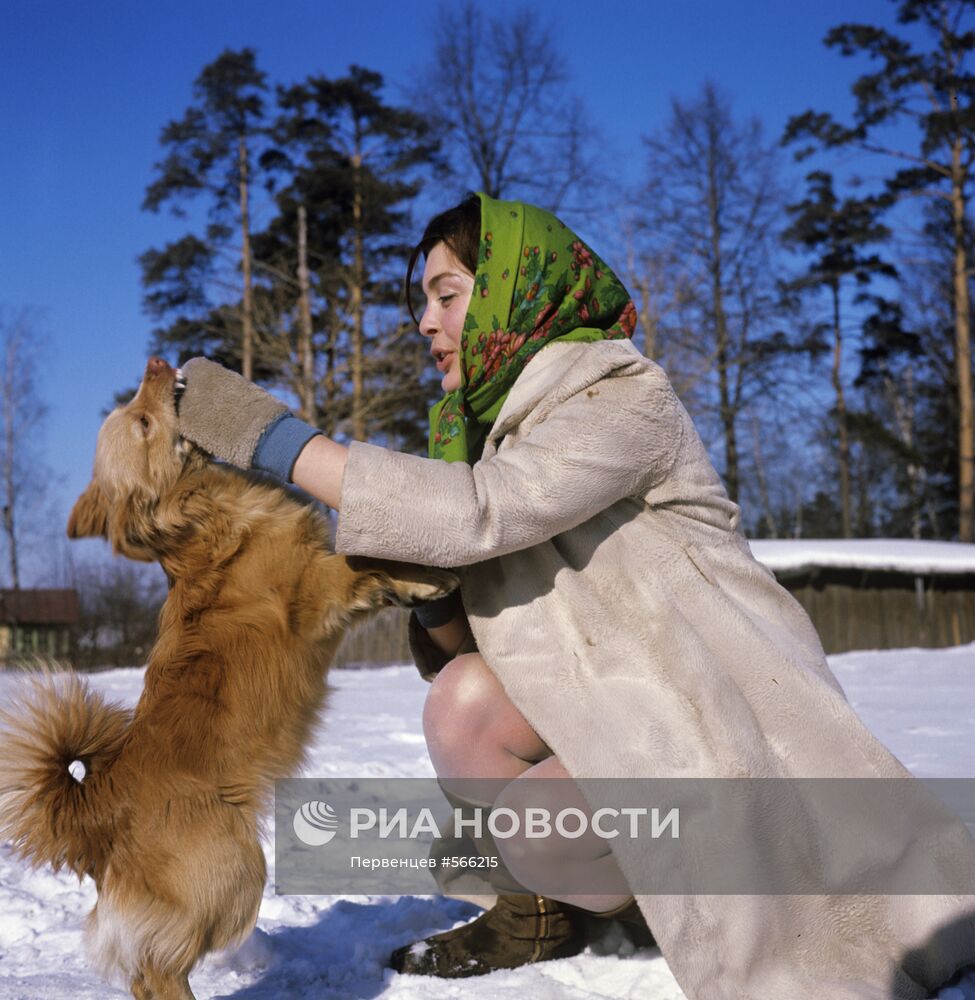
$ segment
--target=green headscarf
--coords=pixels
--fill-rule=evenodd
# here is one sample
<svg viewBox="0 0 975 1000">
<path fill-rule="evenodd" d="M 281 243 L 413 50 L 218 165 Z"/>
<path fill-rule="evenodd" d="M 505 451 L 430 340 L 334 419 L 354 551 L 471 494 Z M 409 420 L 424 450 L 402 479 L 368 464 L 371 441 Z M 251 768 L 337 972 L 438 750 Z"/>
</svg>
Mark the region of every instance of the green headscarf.
<svg viewBox="0 0 975 1000">
<path fill-rule="evenodd" d="M 478 262 L 472 295 L 461 339 L 461 387 L 445 396 L 430 412 L 429 457 L 474 464 L 481 454 L 485 438 L 516 379 L 533 356 L 547 344 L 556 341 L 588 342 L 632 337 L 637 314 L 627 291 L 606 264 L 556 217 L 541 209 L 524 203 L 494 200 L 481 193 L 481 226 Z"/>
</svg>

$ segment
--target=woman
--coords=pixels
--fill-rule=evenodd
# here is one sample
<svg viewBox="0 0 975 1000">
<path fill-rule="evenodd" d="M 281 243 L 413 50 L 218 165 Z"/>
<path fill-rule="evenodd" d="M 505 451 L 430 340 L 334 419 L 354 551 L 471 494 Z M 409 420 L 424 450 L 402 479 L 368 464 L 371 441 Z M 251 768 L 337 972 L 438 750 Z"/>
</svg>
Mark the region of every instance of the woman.
<svg viewBox="0 0 975 1000">
<path fill-rule="evenodd" d="M 432 761 L 441 779 L 501 778 L 509 801 L 523 800 L 527 779 L 540 774 L 584 778 L 907 777 L 905 769 L 865 730 L 830 672 L 814 630 L 801 608 L 751 556 L 730 502 L 690 420 L 661 370 L 630 344 L 636 310 L 609 268 L 559 220 L 535 207 L 480 196 L 433 220 L 421 244 L 427 307 L 419 324 L 443 376 L 444 399 L 431 413 L 430 459 L 417 458 L 358 442 L 346 448 L 293 418 L 265 393 L 207 361 L 189 361 L 180 413 L 183 433 L 220 457 L 275 472 L 338 510 L 337 551 L 458 568 L 463 605 L 425 610 L 411 628 L 421 671 L 435 675 L 423 718 Z M 929 896 L 637 894 L 637 903 L 688 998 L 922 998 L 975 956 L 975 901 L 950 893 L 975 859 L 975 844 L 933 830 L 904 836 L 946 860 L 944 892 Z M 408 971 L 455 975 L 570 953 L 582 945 L 578 908 L 634 916 L 625 885 L 641 885 L 655 861 L 643 842 L 620 840 L 558 861 L 603 873 L 611 891 L 552 900 L 503 894 L 495 910 L 393 962 Z M 536 891 L 535 868 L 552 864 L 543 852 L 529 856 L 497 845 L 519 883 Z M 752 816 L 757 837 L 780 835 Z"/>
</svg>

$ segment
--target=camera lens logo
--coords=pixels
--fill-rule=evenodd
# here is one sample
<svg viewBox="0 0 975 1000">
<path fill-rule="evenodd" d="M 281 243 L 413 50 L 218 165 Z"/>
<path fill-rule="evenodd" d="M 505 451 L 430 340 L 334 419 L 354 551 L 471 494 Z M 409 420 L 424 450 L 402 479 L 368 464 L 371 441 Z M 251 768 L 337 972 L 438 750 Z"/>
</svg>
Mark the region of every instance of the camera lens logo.
<svg viewBox="0 0 975 1000">
<path fill-rule="evenodd" d="M 294 815 L 293 822 L 294 831 L 299 840 L 309 846 L 322 846 L 332 840 L 336 833 L 338 821 L 335 812 L 327 803 L 319 801 L 310 801 L 301 805 Z"/>
</svg>

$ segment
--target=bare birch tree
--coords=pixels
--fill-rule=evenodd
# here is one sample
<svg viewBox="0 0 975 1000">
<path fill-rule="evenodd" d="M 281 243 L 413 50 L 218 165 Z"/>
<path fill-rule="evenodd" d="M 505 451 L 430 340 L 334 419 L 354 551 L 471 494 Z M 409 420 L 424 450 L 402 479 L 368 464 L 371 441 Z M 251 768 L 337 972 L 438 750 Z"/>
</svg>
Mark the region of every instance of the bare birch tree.
<svg viewBox="0 0 975 1000">
<path fill-rule="evenodd" d="M 648 178 L 638 216 L 649 256 L 671 275 L 673 314 L 657 324 L 655 348 L 676 382 L 686 385 L 685 399 L 704 421 L 716 419 L 723 443 L 725 484 L 732 499 L 738 500 L 740 485 L 739 419 L 755 393 L 762 390 L 776 360 L 795 347 L 774 325 L 778 304 L 772 259 L 783 207 L 775 154 L 764 141 L 758 121 L 737 123 L 726 100 L 710 82 L 693 101 L 672 100 L 671 116 L 663 128 L 645 140 L 648 156 Z"/>
<path fill-rule="evenodd" d="M 39 397 L 37 383 L 37 360 L 39 325 L 36 316 L 28 309 L 16 310 L 0 309 L 0 437 L 0 507 L 9 581 L 14 589 L 20 589 L 22 573 L 22 549 L 29 511 L 37 508 L 47 477 L 38 467 L 37 444 L 47 409 Z"/>
<path fill-rule="evenodd" d="M 552 41 L 557 34 L 540 16 L 537 7 L 525 6 L 490 17 L 472 0 L 459 4 L 441 4 L 435 19 L 433 56 L 422 74 L 422 87 L 416 91 L 416 104 L 429 119 L 439 124 L 445 150 L 450 153 L 454 171 L 465 187 L 473 186 L 496 198 L 523 198 L 555 212 L 564 208 L 583 180 L 591 182 L 597 171 L 593 123 L 588 120 L 579 96 L 573 94 L 564 66 L 569 63 Z M 441 95 L 451 95 L 447 103 Z"/>
</svg>

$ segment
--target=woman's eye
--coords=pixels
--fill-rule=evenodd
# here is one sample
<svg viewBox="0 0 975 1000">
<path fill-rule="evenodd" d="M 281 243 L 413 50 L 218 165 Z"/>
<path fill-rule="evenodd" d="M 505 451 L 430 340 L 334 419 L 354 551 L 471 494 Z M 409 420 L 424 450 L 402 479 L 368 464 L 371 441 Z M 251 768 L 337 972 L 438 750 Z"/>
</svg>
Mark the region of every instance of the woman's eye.
<svg viewBox="0 0 975 1000">
<path fill-rule="evenodd" d="M 442 306 L 446 307 L 449 303 L 455 296 L 454 294 L 448 294 L 450 295 L 441 296 L 438 300 Z"/>
</svg>

